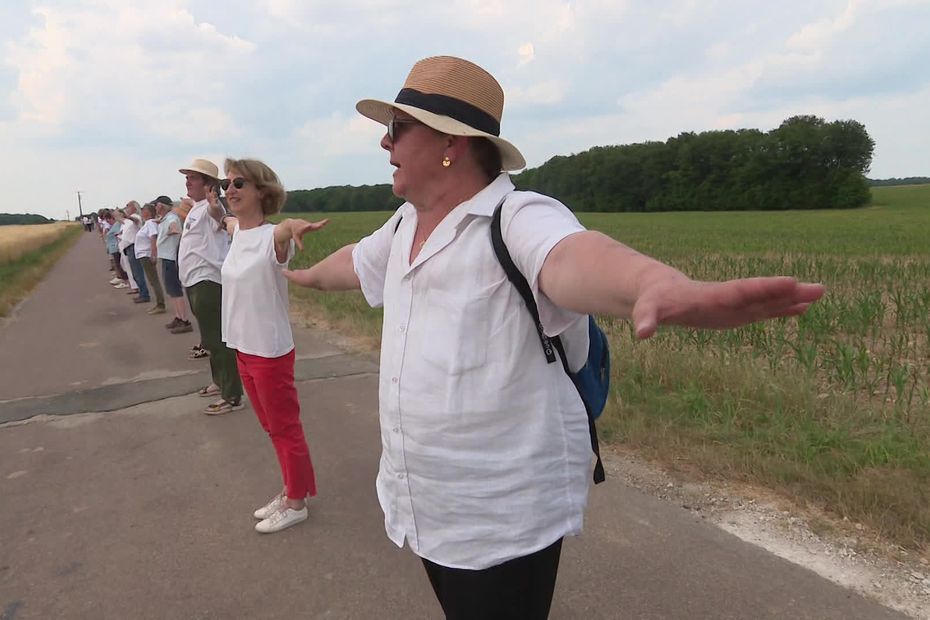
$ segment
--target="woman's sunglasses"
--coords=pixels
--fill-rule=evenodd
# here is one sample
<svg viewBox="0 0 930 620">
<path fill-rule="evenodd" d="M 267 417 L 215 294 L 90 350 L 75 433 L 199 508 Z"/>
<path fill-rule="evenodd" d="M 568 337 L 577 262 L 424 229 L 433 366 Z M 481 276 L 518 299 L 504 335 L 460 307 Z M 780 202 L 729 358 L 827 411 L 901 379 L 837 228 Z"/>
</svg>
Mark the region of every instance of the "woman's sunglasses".
<svg viewBox="0 0 930 620">
<path fill-rule="evenodd" d="M 229 186 L 231 185 L 237 189 L 242 189 L 249 181 L 243 177 L 237 177 L 231 180 L 227 179 L 222 179 L 219 184 L 222 190 L 224 191 L 228 190 Z"/>
<path fill-rule="evenodd" d="M 420 122 L 414 119 L 392 118 L 387 125 L 387 134 L 390 141 L 393 142 L 397 135 L 397 124 L 420 124 Z"/>
</svg>

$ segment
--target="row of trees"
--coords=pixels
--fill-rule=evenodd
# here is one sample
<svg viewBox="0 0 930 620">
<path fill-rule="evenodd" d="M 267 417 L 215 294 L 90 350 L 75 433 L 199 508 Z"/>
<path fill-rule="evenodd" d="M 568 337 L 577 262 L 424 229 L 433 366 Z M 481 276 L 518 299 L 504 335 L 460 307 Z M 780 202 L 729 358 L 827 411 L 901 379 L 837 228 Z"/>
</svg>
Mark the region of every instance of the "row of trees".
<svg viewBox="0 0 930 620">
<path fill-rule="evenodd" d="M 912 185 L 930 184 L 930 177 L 906 177 L 904 178 L 874 179 L 869 179 L 868 182 L 870 186 L 889 186 Z"/>
<path fill-rule="evenodd" d="M 40 215 L 34 214 L 14 214 L 0 213 L 0 226 L 7 225 L 41 224 L 50 223 L 54 221 Z"/>
<path fill-rule="evenodd" d="M 514 178 L 518 187 L 552 195 L 580 211 L 633 212 L 716 210 L 752 210 L 850 208 L 866 204 L 870 196 L 865 174 L 870 166 L 874 144 L 862 124 L 852 120 L 829 122 L 815 116 L 797 116 L 788 119 L 773 131 L 745 130 L 684 133 L 667 141 L 594 148 L 570 157 L 555 157 L 539 168 L 527 170 Z"/>
<path fill-rule="evenodd" d="M 816 116 L 794 116 L 769 133 L 753 129 L 683 133 L 664 142 L 597 147 L 575 155 L 555 157 L 539 167 L 513 176 L 516 187 L 552 195 L 578 211 L 634 212 L 713 210 L 758 210 L 848 208 L 865 205 L 870 199 L 869 184 L 865 176 L 871 163 L 874 143 L 862 124 L 852 120 L 828 122 Z M 390 184 L 358 187 L 347 186 L 289 192 L 284 210 L 292 212 L 375 211 L 395 209 L 402 202 L 392 195 Z"/>
<path fill-rule="evenodd" d="M 283 208 L 284 212 L 330 212 L 353 211 L 380 211 L 395 210 L 403 201 L 394 196 L 391 184 L 367 186 L 339 186 L 308 190 L 296 190 L 287 192 L 287 200 Z"/>
</svg>

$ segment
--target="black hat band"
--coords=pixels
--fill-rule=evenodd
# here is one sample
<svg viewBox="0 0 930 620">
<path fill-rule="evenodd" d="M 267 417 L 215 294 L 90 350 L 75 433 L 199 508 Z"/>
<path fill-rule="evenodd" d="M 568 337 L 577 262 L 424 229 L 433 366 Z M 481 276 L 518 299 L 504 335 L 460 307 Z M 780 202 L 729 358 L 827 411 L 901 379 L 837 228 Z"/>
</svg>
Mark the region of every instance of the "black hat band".
<svg viewBox="0 0 930 620">
<path fill-rule="evenodd" d="M 461 100 L 445 95 L 423 93 L 414 89 L 404 88 L 399 93 L 395 99 L 395 103 L 409 105 L 433 113 L 449 117 L 480 131 L 499 137 L 500 133 L 500 123 L 492 116 L 479 108 Z"/>
</svg>

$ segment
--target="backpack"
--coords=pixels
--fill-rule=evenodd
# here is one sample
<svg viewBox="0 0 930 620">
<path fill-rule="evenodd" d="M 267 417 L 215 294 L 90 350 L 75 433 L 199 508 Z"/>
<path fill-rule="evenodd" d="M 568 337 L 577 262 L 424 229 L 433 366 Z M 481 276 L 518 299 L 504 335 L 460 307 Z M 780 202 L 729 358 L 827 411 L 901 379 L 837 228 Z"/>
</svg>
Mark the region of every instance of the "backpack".
<svg viewBox="0 0 930 620">
<path fill-rule="evenodd" d="M 564 348 L 559 336 L 550 337 L 545 334 L 539 317 L 538 308 L 527 280 L 515 265 L 503 240 L 501 230 L 501 211 L 503 204 L 503 199 L 495 209 L 491 224 L 491 239 L 495 254 L 504 271 L 523 299 L 533 320 L 548 363 L 554 363 L 556 359 L 554 350 L 558 352 L 565 372 L 572 381 L 584 404 L 587 415 L 592 450 L 596 457 L 593 479 L 596 485 L 606 479 L 599 451 L 599 444 L 595 422 L 605 407 L 609 392 L 610 363 L 609 346 L 606 336 L 596 322 L 593 316 L 588 316 L 589 345 L 587 358 L 584 365 L 576 373 L 570 370 Z"/>
</svg>

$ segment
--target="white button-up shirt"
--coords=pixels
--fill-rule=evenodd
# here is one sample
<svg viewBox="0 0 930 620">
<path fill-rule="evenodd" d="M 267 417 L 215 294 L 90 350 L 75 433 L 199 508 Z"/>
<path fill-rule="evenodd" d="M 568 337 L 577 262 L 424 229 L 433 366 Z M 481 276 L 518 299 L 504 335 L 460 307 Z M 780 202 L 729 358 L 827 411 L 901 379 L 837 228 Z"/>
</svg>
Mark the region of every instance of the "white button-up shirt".
<svg viewBox="0 0 930 620">
<path fill-rule="evenodd" d="M 580 398 L 559 362 L 548 364 L 528 310 L 494 255 L 490 237 L 491 215 L 501 199 L 507 196 L 502 212 L 503 238 L 514 261 L 533 289 L 546 333 L 563 335 L 573 369 L 582 364 L 587 352 L 586 317 L 557 307 L 538 291 L 538 275 L 550 250 L 562 239 L 584 229 L 567 207 L 552 198 L 529 192 L 515 192 L 508 175 L 503 174 L 470 200 L 460 204 L 440 222 L 412 264 L 408 261 L 418 217 L 408 202 L 380 229 L 359 242 L 353 252 L 354 267 L 368 303 L 384 307 L 379 389 L 382 450 L 377 488 L 389 538 L 400 547 L 406 542 L 417 555 L 452 568 L 481 569 L 538 551 L 563 536 L 580 533 L 589 483 L 591 452 L 586 415 Z"/>
</svg>

